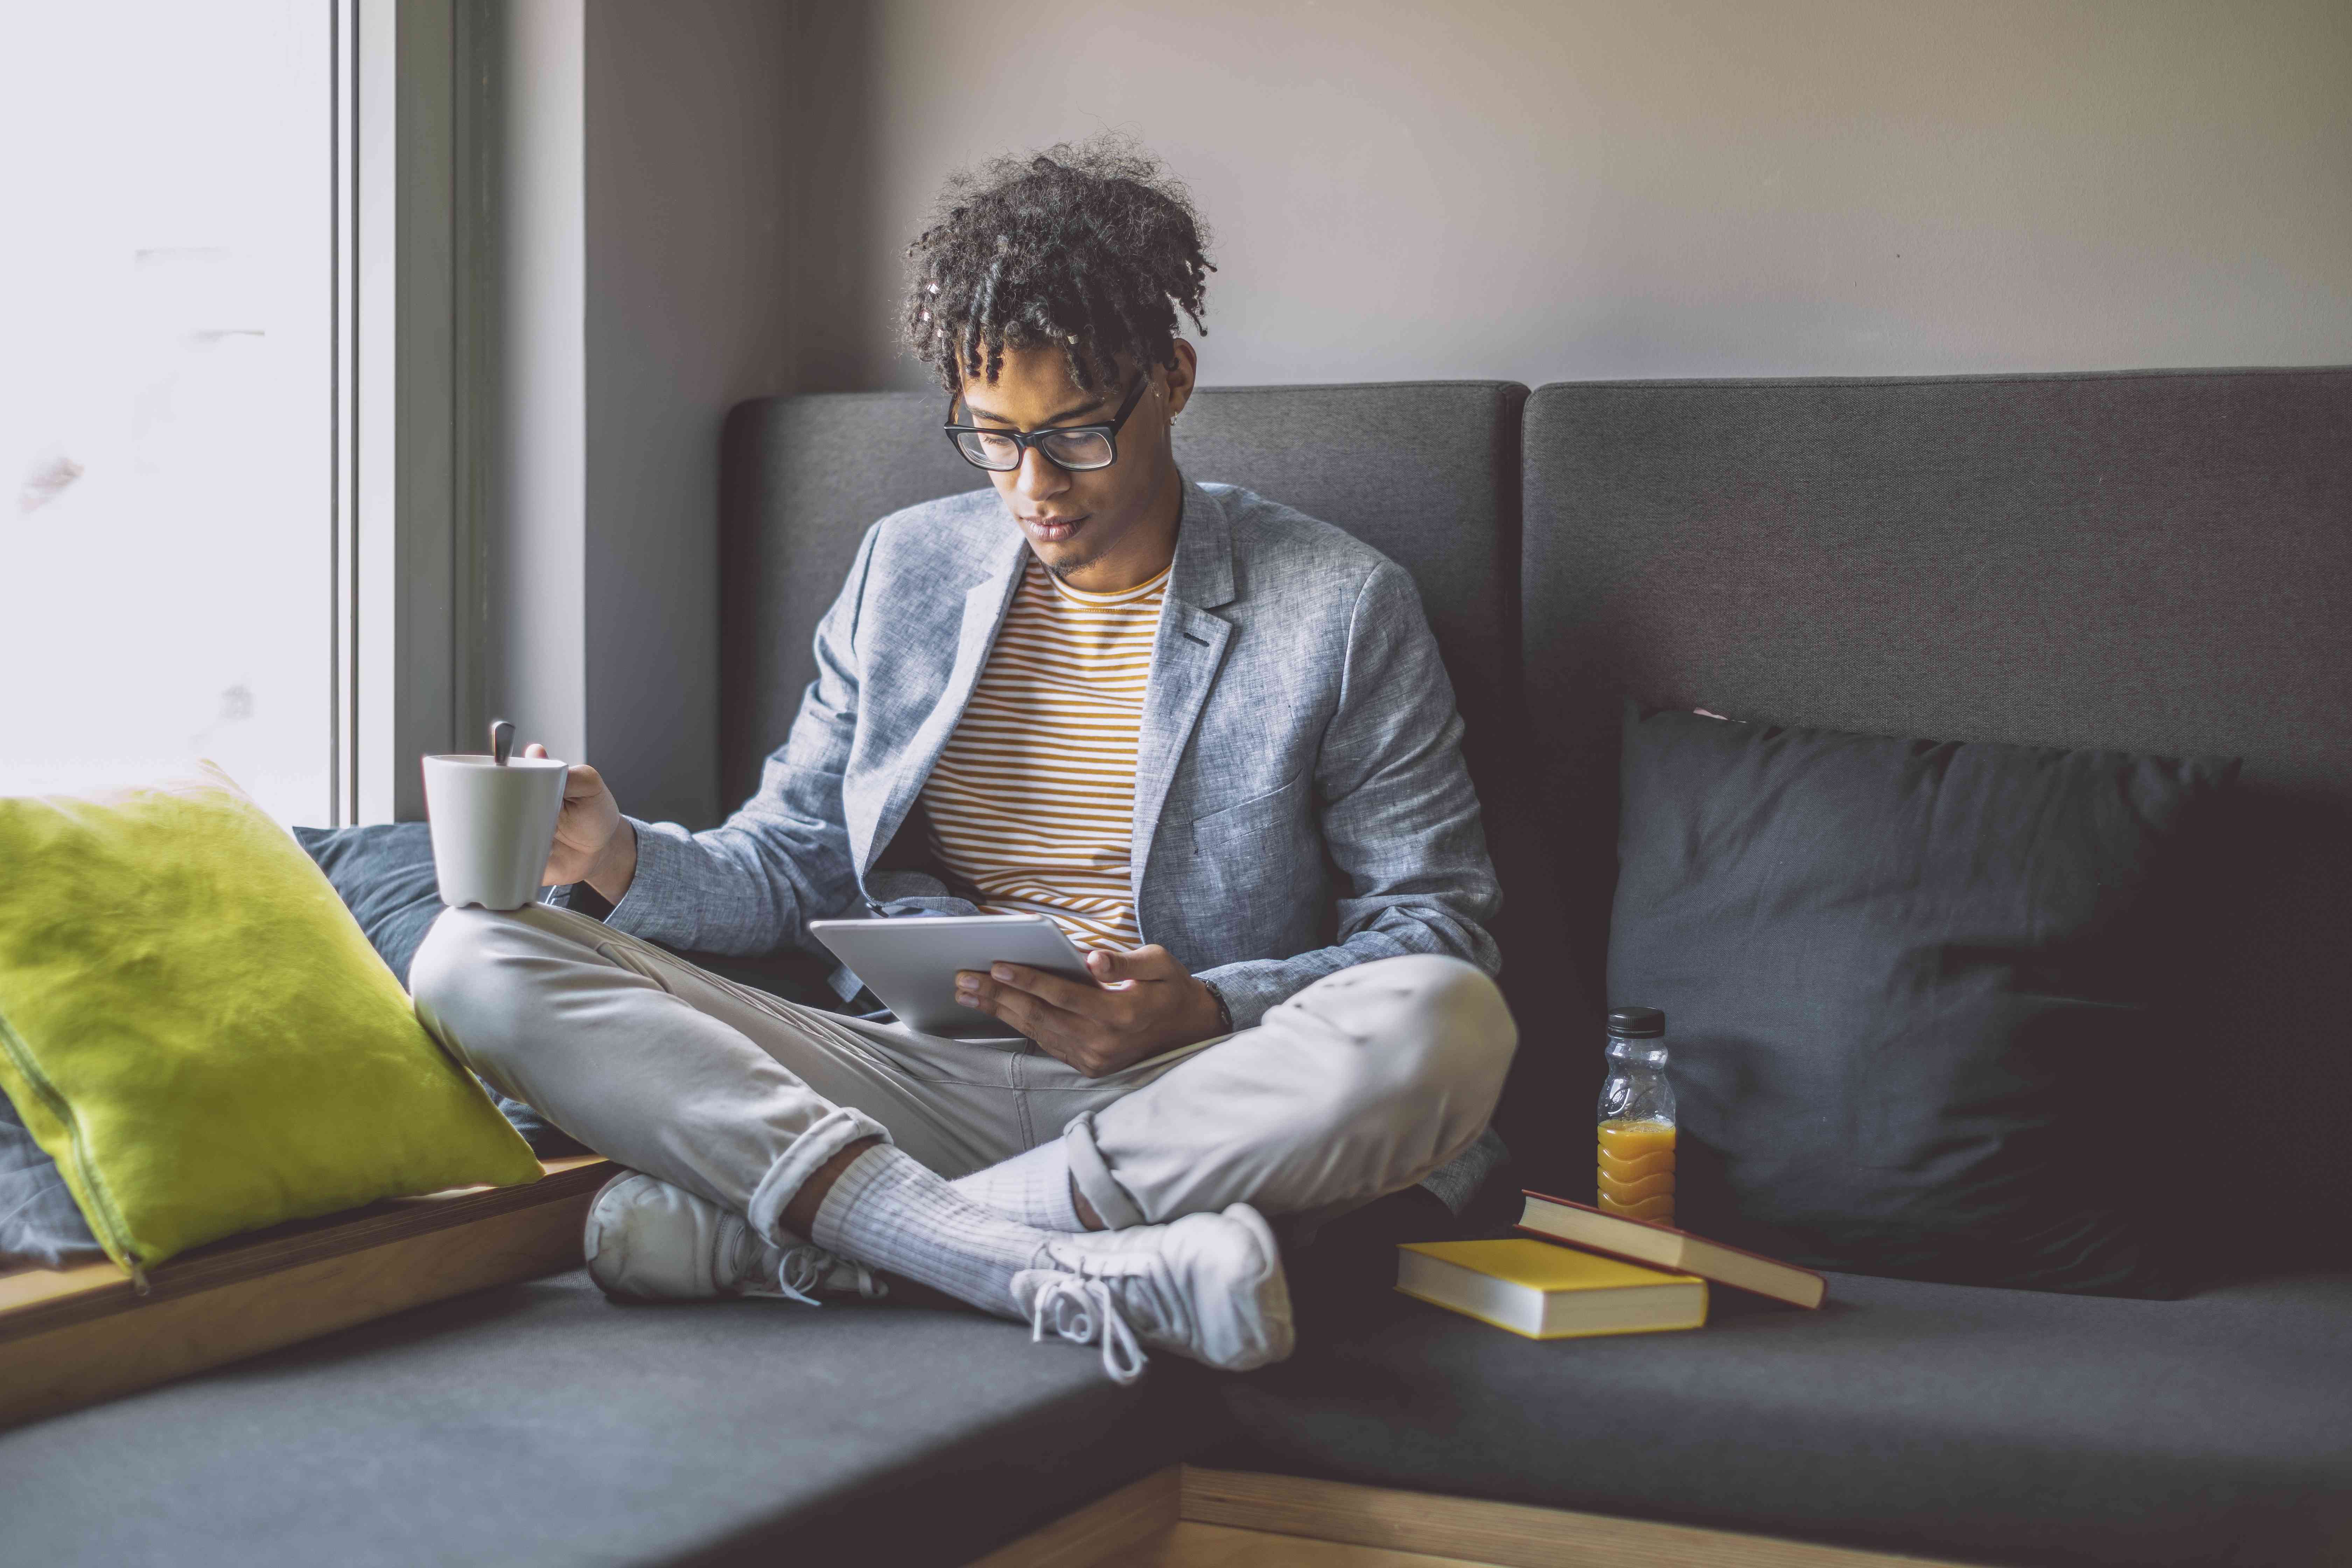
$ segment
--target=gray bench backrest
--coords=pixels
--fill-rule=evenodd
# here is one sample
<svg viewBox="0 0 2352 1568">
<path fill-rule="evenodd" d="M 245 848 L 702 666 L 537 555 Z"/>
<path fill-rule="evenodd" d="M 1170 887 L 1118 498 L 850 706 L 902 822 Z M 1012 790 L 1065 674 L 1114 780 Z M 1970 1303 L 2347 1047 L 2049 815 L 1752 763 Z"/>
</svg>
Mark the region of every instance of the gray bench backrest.
<svg viewBox="0 0 2352 1568">
<path fill-rule="evenodd" d="M 1425 383 L 1344 386 L 1203 389 L 1177 424 L 1179 461 L 1189 477 L 1247 487 L 1356 533 L 1413 573 L 1471 723 L 1493 736 L 1517 720 L 1518 527 L 1517 445 L 1525 388 L 1508 383 Z M 740 800 L 757 782 L 759 761 L 782 739 L 814 669 L 810 644 L 815 625 L 838 591 L 863 532 L 875 520 L 911 503 L 985 485 L 939 434 L 945 396 L 929 394 L 824 395 L 747 403 L 735 410 L 727 430 L 722 657 L 722 793 Z"/>
<path fill-rule="evenodd" d="M 2269 1153 L 2284 1188 L 2249 1180 L 2252 1205 L 2343 1235 L 2335 1209 L 2352 1191 L 2352 1037 L 2346 977 L 2352 974 L 2352 369 L 1910 380 L 1554 384 L 1531 395 L 1526 427 L 1526 676 L 1536 764 L 1560 808 L 1545 816 L 1562 892 L 1587 964 L 1597 963 L 1612 869 L 1620 695 L 1746 718 L 1900 735 L 2244 756 L 2246 805 L 2221 942 L 2197 977 L 2205 996 L 2266 1002 L 2268 1028 L 2221 1035 L 2189 1065 L 2240 1128 L 2230 1147 Z"/>
<path fill-rule="evenodd" d="M 1624 693 L 1766 720 L 1901 734 L 2246 756 L 2251 831 L 2206 994 L 2266 999 L 2273 1045 L 2222 1038 L 2189 1068 L 2220 1083 L 2266 1077 L 2280 1088 L 2231 1093 L 2276 1131 L 2264 1142 L 2293 1189 L 2334 1200 L 2352 1191 L 2352 1142 L 2337 1127 L 2352 1094 L 2341 980 L 2352 951 L 2352 370 L 1906 380 L 1561 384 L 1533 394 L 1498 382 L 1205 390 L 1178 427 L 1187 473 L 1242 484 L 1355 531 L 1414 572 L 1460 694 L 1506 889 L 1506 984 L 1530 1032 L 1505 1115 L 1507 1133 L 1581 1117 L 1598 1060 L 1571 1020 L 1592 1013 L 1577 980 L 1598 981 L 1613 870 L 1617 701 Z M 722 725 L 726 788 L 748 793 L 814 672 L 808 642 L 866 526 L 892 510 L 980 483 L 937 432 L 945 398 L 927 393 L 823 395 L 743 405 L 728 427 Z M 1546 1169 L 1542 1137 L 1517 1140 L 1536 1180 L 1578 1178 Z M 1516 798 L 1532 760 L 1536 813 Z M 1555 888 L 1571 907 L 1565 936 L 1551 909 Z"/>
</svg>

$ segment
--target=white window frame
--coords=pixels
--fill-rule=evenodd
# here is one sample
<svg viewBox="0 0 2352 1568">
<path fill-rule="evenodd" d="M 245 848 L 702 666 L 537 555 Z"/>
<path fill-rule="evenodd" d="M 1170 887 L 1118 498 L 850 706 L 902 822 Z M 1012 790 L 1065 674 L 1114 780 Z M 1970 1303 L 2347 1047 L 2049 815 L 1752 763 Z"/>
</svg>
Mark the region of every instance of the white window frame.
<svg viewBox="0 0 2352 1568">
<path fill-rule="evenodd" d="M 334 819 L 340 825 L 422 818 L 421 754 L 457 749 L 461 729 L 478 727 L 478 701 L 461 701 L 461 692 L 478 683 L 479 627 L 457 606 L 480 597 L 473 545 L 477 531 L 469 447 L 460 445 L 462 311 L 475 295 L 461 286 L 460 48 L 465 20 L 454 0 L 333 0 L 335 41 L 334 636 Z"/>
</svg>

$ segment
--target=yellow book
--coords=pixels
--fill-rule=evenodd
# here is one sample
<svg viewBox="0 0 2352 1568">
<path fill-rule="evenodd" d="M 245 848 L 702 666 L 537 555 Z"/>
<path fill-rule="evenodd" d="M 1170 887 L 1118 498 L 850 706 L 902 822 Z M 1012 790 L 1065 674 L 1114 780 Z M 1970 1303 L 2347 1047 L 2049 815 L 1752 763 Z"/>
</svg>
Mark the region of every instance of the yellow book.
<svg viewBox="0 0 2352 1568">
<path fill-rule="evenodd" d="M 1670 1273 L 1530 1238 L 1401 1245 L 1397 1290 L 1529 1338 L 1545 1339 L 1688 1329 L 1704 1325 L 1707 1306 L 1707 1282 L 1696 1276 Z"/>
</svg>

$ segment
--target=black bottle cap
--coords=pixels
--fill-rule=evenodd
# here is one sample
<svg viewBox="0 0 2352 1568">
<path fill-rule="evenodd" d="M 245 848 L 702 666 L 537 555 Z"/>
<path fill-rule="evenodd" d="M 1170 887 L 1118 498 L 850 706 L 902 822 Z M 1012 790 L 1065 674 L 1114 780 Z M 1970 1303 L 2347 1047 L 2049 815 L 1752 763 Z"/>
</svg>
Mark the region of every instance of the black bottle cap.
<svg viewBox="0 0 2352 1568">
<path fill-rule="evenodd" d="M 1657 1009 L 1639 1006 L 1613 1008 L 1608 1015 L 1607 1028 L 1610 1035 L 1622 1037 L 1635 1038 L 1659 1037 L 1664 1034 L 1664 1015 Z"/>
</svg>

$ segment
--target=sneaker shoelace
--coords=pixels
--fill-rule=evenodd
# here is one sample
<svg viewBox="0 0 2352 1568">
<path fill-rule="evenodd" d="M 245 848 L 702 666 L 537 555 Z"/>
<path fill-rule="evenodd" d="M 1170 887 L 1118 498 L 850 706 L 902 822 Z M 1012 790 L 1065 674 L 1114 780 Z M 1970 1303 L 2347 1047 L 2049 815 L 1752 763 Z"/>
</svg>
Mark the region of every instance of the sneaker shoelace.
<svg viewBox="0 0 2352 1568">
<path fill-rule="evenodd" d="M 783 1250 L 776 1268 L 774 1290 L 755 1287 L 746 1289 L 742 1294 L 778 1297 L 814 1307 L 823 1305 L 814 1293 L 824 1285 L 837 1267 L 852 1270 L 856 1293 L 863 1300 L 878 1300 L 887 1295 L 887 1288 L 871 1269 L 810 1242 L 802 1242 Z M 765 1245 L 749 1225 L 740 1225 L 730 1240 L 737 1249 L 737 1276 L 756 1278 L 761 1273 L 757 1260 Z"/>
<path fill-rule="evenodd" d="M 1064 1340 L 1082 1345 L 1099 1342 L 1105 1373 L 1120 1385 L 1134 1384 L 1143 1373 L 1149 1361 L 1134 1331 L 1119 1310 L 1108 1285 L 1101 1279 L 1058 1272 L 1040 1288 L 1032 1307 L 1033 1342 L 1041 1342 L 1048 1328 Z"/>
<path fill-rule="evenodd" d="M 845 1267 L 854 1273 L 856 1293 L 863 1300 L 879 1300 L 887 1294 L 887 1288 L 870 1268 L 811 1243 L 803 1243 L 785 1250 L 779 1264 L 777 1276 L 780 1293 L 786 1298 L 813 1306 L 821 1305 L 814 1293 L 824 1284 L 835 1268 Z"/>
</svg>

